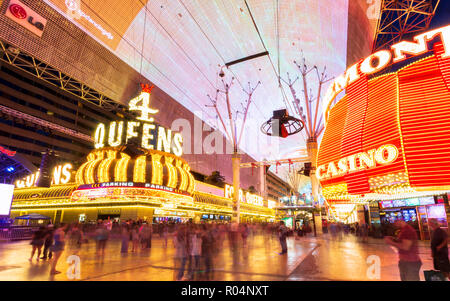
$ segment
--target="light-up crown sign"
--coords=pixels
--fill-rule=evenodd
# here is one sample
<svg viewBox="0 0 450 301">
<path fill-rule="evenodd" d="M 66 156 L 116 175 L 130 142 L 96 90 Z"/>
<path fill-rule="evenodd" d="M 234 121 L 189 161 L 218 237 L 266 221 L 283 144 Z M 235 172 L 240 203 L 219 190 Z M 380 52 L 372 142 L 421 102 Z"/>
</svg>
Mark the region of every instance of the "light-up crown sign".
<svg viewBox="0 0 450 301">
<path fill-rule="evenodd" d="M 141 116 L 137 117 L 138 121 L 139 120 L 150 122 L 154 122 L 154 118 L 149 116 L 159 112 L 159 110 L 154 109 L 150 108 L 150 94 L 153 88 L 154 88 L 153 84 L 150 88 L 148 84 L 141 84 L 142 90 L 141 94 L 129 102 L 129 110 L 132 111 L 136 110 L 141 111 Z M 138 104 L 141 102 L 140 106 Z"/>
</svg>

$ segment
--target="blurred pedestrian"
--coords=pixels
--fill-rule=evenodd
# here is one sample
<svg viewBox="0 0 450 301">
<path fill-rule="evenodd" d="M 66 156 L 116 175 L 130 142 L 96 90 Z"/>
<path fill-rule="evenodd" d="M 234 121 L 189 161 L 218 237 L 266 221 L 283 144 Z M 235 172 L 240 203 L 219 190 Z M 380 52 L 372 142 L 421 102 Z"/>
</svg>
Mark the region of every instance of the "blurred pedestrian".
<svg viewBox="0 0 450 301">
<path fill-rule="evenodd" d="M 127 224 L 126 224 L 122 226 L 121 235 L 121 241 L 122 239 L 121 248 L 121 253 L 128 253 L 129 243 L 131 234 L 129 230 L 129 228 Z"/>
<path fill-rule="evenodd" d="M 189 279 L 192 280 L 195 278 L 199 271 L 200 267 L 201 252 L 202 244 L 201 231 L 196 227 L 194 227 L 192 232 L 190 235 L 190 254 L 189 275 Z"/>
<path fill-rule="evenodd" d="M 51 248 L 51 250 L 54 254 L 51 264 L 50 274 L 52 275 L 61 273 L 62 272 L 56 270 L 56 266 L 61 255 L 64 250 L 65 246 L 65 231 L 67 227 L 68 226 L 62 223 L 56 229 L 54 233 L 54 243 Z"/>
<path fill-rule="evenodd" d="M 37 249 L 37 254 L 36 261 L 39 261 L 41 253 L 42 246 L 44 245 L 46 232 L 45 231 L 45 227 L 41 226 L 38 230 L 33 233 L 31 243 L 32 247 L 31 256 L 29 259 L 30 263 L 32 260 Z"/>
<path fill-rule="evenodd" d="M 186 226 L 184 225 L 180 225 L 174 237 L 174 244 L 176 252 L 175 253 L 175 267 L 178 272 L 176 275 L 176 280 L 182 280 L 184 275 L 186 263 L 188 258 L 188 242 Z"/>
<path fill-rule="evenodd" d="M 201 238 L 202 242 L 201 249 L 201 256 L 203 260 L 205 268 L 205 272 L 204 276 L 205 280 L 212 280 L 213 276 L 213 257 L 214 239 L 210 230 L 208 226 L 207 225 L 203 225 L 202 237 Z"/>
<path fill-rule="evenodd" d="M 279 239 L 282 251 L 282 252 L 278 254 L 282 255 L 287 253 L 287 229 L 283 221 L 280 221 L 278 231 Z"/>
<path fill-rule="evenodd" d="M 53 243 L 53 239 L 54 227 L 52 224 L 48 224 L 47 227 L 44 239 L 44 244 L 43 257 L 40 258 L 46 260 L 47 258 L 50 259 L 52 258 L 52 252 L 50 249 Z"/>
<path fill-rule="evenodd" d="M 397 239 L 389 236 L 385 237 L 385 242 L 393 246 L 398 249 L 399 258 L 399 262 L 398 264 L 400 273 L 400 277 L 402 281 L 420 281 L 420 276 L 419 274 L 422 263 L 418 254 L 418 239 L 417 235 L 416 230 L 409 225 L 403 220 L 397 220 L 395 223 L 395 227 L 400 229 Z"/>
<path fill-rule="evenodd" d="M 101 222 L 100 222 L 97 227 L 96 231 L 95 232 L 95 237 L 97 244 L 97 256 L 103 256 L 105 255 L 105 251 L 106 245 L 108 239 L 109 233 L 105 225 Z"/>
<path fill-rule="evenodd" d="M 450 280 L 450 266 L 448 248 L 448 235 L 446 231 L 440 227 L 439 222 L 435 219 L 429 219 L 429 224 L 432 230 L 433 230 L 431 238 L 431 247 L 433 260 L 434 270 L 441 271 L 444 275 L 446 277 Z"/>
<path fill-rule="evenodd" d="M 80 251 L 82 244 L 83 237 L 83 233 L 76 223 L 74 224 L 68 233 L 69 239 L 69 249 L 74 251 L 75 255 L 76 254 Z"/>
<path fill-rule="evenodd" d="M 132 227 L 131 233 L 132 245 L 132 251 L 130 252 L 135 252 L 138 250 L 139 240 L 139 230 L 138 225 L 134 224 Z"/>
<path fill-rule="evenodd" d="M 169 230 L 167 224 L 164 223 L 162 229 L 162 235 L 164 242 L 164 248 L 167 248 L 167 245 L 169 233 L 168 234 Z"/>
<path fill-rule="evenodd" d="M 247 225 L 248 224 L 241 224 L 241 235 L 243 247 L 244 249 L 247 248 L 247 239 L 249 235 L 249 229 Z"/>
</svg>

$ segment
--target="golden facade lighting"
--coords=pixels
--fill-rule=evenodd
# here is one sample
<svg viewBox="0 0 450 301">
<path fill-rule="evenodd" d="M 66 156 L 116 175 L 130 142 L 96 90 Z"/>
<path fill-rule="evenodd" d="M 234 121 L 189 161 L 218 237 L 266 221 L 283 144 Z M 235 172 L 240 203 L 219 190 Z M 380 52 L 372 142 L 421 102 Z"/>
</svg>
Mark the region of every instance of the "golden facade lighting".
<svg viewBox="0 0 450 301">
<path fill-rule="evenodd" d="M 152 167 L 152 178 L 151 182 L 154 184 L 161 185 L 163 184 L 163 176 L 162 178 L 163 172 L 163 166 L 160 161 L 162 157 L 162 155 L 155 153 L 151 155 Z"/>
<path fill-rule="evenodd" d="M 147 160 L 146 155 L 141 155 L 143 156 L 140 156 L 136 159 L 134 168 L 133 177 L 133 182 L 139 182 L 144 183 L 146 179 L 146 164 Z"/>
</svg>

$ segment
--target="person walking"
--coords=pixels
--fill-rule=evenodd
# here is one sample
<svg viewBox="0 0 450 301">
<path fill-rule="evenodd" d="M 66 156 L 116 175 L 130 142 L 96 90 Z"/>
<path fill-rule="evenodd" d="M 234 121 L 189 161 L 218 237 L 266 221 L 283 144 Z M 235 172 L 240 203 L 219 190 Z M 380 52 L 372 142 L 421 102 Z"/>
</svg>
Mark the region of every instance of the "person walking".
<svg viewBox="0 0 450 301">
<path fill-rule="evenodd" d="M 188 245 L 187 230 L 185 225 L 180 225 L 174 237 L 174 245 L 176 250 L 175 255 L 175 271 L 179 270 L 176 276 L 176 280 L 182 280 L 185 270 L 185 266 L 187 261 L 188 255 Z"/>
<path fill-rule="evenodd" d="M 78 254 L 81 248 L 82 244 L 83 237 L 83 233 L 76 223 L 74 224 L 68 234 L 69 238 L 69 249 L 73 251 L 75 253 L 73 254 Z"/>
<path fill-rule="evenodd" d="M 139 232 L 138 225 L 133 225 L 132 228 L 131 232 L 132 246 L 132 251 L 130 252 L 136 252 L 138 250 L 139 240 Z"/>
<path fill-rule="evenodd" d="M 95 232 L 95 238 L 97 242 L 97 256 L 104 256 L 105 254 L 105 249 L 108 238 L 109 231 L 107 229 L 105 225 L 101 222 L 100 222 Z"/>
<path fill-rule="evenodd" d="M 211 280 L 213 277 L 213 262 L 214 246 L 214 242 L 215 244 L 214 238 L 208 226 L 207 225 L 203 225 L 203 229 L 201 239 L 202 242 L 201 247 L 201 255 L 204 262 L 205 269 L 205 273 L 204 276 L 205 280 Z"/>
<path fill-rule="evenodd" d="M 287 236 L 287 229 L 283 221 L 280 221 L 280 224 L 278 230 L 278 234 L 281 247 L 282 248 L 282 252 L 278 254 L 282 255 L 287 253 L 287 240 L 286 242 Z"/>
<path fill-rule="evenodd" d="M 44 244 L 43 257 L 41 257 L 41 259 L 46 260 L 47 258 L 50 259 L 52 258 L 52 252 L 50 249 L 53 243 L 54 226 L 51 224 L 50 223 L 47 227 L 44 240 Z"/>
<path fill-rule="evenodd" d="M 45 227 L 41 227 L 36 231 L 34 232 L 32 236 L 32 240 L 30 244 L 32 245 L 31 258 L 30 256 L 29 260 L 31 263 L 37 249 L 37 254 L 36 261 L 39 261 L 41 253 L 42 246 L 44 245 L 44 241 L 46 233 L 45 231 Z"/>
<path fill-rule="evenodd" d="M 60 224 L 58 228 L 55 230 L 54 235 L 54 243 L 51 248 L 51 250 L 54 254 L 51 264 L 50 274 L 52 275 L 61 273 L 62 272 L 56 270 L 56 266 L 60 257 L 61 256 L 65 246 L 65 232 L 64 232 L 67 226 L 68 225 L 62 224 Z"/>
<path fill-rule="evenodd" d="M 162 231 L 162 235 L 164 242 L 164 248 L 167 248 L 168 237 L 169 233 L 168 232 L 169 230 L 167 224 L 164 223 L 163 226 Z"/>
<path fill-rule="evenodd" d="M 389 236 L 384 238 L 386 243 L 393 246 L 398 249 L 399 259 L 398 265 L 400 274 L 401 281 L 420 281 L 420 276 L 419 274 L 422 263 L 420 258 L 418 254 L 418 239 L 417 234 L 415 229 L 402 220 L 398 220 L 394 223 L 395 227 L 400 229 L 397 239 Z"/>
<path fill-rule="evenodd" d="M 121 236 L 122 241 L 121 248 L 121 253 L 128 253 L 129 243 L 131 234 L 130 233 L 129 228 L 127 224 L 123 224 L 125 225 L 122 225 Z"/>
<path fill-rule="evenodd" d="M 433 230 L 431 238 L 431 249 L 432 253 L 434 270 L 437 270 L 443 273 L 444 276 L 450 280 L 450 266 L 448 248 L 448 236 L 447 232 L 440 227 L 439 222 L 435 219 L 429 219 L 429 224 L 432 230 Z"/>
<path fill-rule="evenodd" d="M 195 278 L 199 270 L 200 265 L 201 249 L 202 242 L 201 237 L 201 233 L 196 226 L 193 226 L 191 233 L 189 235 L 189 242 L 190 248 L 189 253 L 190 257 L 189 266 L 189 279 L 192 280 Z"/>
</svg>

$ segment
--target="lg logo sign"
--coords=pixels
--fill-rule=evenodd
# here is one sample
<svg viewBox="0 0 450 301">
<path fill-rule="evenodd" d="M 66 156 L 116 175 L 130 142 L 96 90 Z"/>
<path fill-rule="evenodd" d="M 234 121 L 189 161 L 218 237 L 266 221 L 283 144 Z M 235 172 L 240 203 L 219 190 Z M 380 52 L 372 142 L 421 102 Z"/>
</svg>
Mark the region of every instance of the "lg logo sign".
<svg viewBox="0 0 450 301">
<path fill-rule="evenodd" d="M 25 19 L 27 16 L 27 14 L 24 8 L 21 6 L 17 4 L 11 4 L 9 8 L 10 11 L 16 18 L 21 19 Z"/>
<path fill-rule="evenodd" d="M 41 37 L 45 27 L 47 20 L 42 17 L 38 14 L 17 0 L 11 0 L 8 8 L 5 15 L 19 24 L 26 28 L 40 37 Z"/>
</svg>

